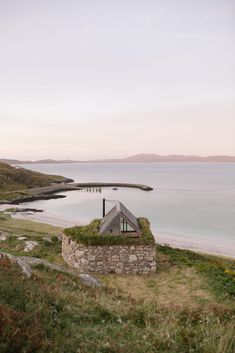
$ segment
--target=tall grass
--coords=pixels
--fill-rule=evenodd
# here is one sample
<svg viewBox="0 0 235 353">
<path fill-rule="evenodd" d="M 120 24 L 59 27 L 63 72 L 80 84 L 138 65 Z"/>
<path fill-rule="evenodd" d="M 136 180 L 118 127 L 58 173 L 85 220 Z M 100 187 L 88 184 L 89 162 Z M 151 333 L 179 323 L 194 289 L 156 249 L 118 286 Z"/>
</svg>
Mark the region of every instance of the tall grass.
<svg viewBox="0 0 235 353">
<path fill-rule="evenodd" d="M 175 305 L 161 306 L 157 302 L 147 303 L 123 296 L 122 292 L 106 288 L 99 290 L 85 288 L 75 277 L 40 268 L 32 279 L 26 280 L 15 266 L 11 265 L 8 260 L 0 260 L 0 277 L 1 281 L 0 292 L 0 353 L 32 352 L 39 353 L 78 353 L 150 353 L 154 352 L 165 353 L 234 353 L 235 347 L 235 308 L 221 305 L 201 306 L 190 308 Z"/>
<path fill-rule="evenodd" d="M 162 246 L 158 245 L 157 249 L 159 253 L 167 255 L 171 264 L 177 266 L 184 266 L 193 267 L 201 274 L 206 277 L 208 283 L 216 295 L 223 300 L 227 298 L 231 299 L 235 299 L 235 278 L 233 272 L 235 269 L 235 261 L 214 256 L 207 255 L 203 255 L 187 250 L 174 249 L 167 246 Z"/>
</svg>

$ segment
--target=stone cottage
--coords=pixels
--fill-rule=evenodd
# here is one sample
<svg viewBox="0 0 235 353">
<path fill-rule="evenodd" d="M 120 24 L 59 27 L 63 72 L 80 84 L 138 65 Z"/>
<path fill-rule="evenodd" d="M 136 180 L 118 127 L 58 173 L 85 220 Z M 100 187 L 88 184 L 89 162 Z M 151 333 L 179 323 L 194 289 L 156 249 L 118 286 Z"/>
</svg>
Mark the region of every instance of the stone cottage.
<svg viewBox="0 0 235 353">
<path fill-rule="evenodd" d="M 148 220 L 144 218 L 137 219 L 121 202 L 117 201 L 112 209 L 100 220 L 95 220 L 89 226 L 65 229 L 62 239 L 62 255 L 65 261 L 72 267 L 76 268 L 82 272 L 143 274 L 154 273 L 156 270 L 156 251 L 154 239 L 150 230 Z"/>
</svg>

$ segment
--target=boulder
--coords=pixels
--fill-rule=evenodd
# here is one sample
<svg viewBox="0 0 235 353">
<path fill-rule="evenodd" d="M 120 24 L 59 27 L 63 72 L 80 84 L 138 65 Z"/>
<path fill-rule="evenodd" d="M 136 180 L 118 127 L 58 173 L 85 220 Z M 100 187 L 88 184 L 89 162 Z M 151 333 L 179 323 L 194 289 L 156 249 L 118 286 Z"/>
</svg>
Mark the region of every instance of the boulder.
<svg viewBox="0 0 235 353">
<path fill-rule="evenodd" d="M 33 272 L 32 267 L 40 264 L 53 270 L 64 273 L 68 273 L 69 274 L 77 277 L 86 285 L 93 288 L 101 288 L 104 286 L 103 285 L 99 280 L 92 276 L 88 274 L 78 273 L 73 271 L 69 269 L 64 268 L 54 264 L 52 264 L 47 261 L 46 260 L 28 256 L 19 256 L 21 257 L 16 256 L 6 253 L 0 252 L 0 258 L 2 257 L 6 257 L 13 263 L 14 263 L 20 267 L 24 275 L 29 278 L 32 276 Z"/>
<path fill-rule="evenodd" d="M 0 233 L 0 241 L 6 241 L 7 239 L 7 235 L 3 233 Z"/>
<path fill-rule="evenodd" d="M 25 252 L 29 252 L 33 250 L 35 247 L 39 246 L 39 244 L 35 241 L 26 241 L 25 244 L 26 245 L 23 251 Z"/>
<path fill-rule="evenodd" d="M 48 236 L 44 236 L 43 239 L 45 241 L 50 242 L 48 243 L 53 243 L 52 239 L 50 235 L 46 235 Z"/>
<path fill-rule="evenodd" d="M 88 286 L 95 288 L 100 288 L 102 287 L 102 283 L 96 278 L 88 274 L 81 274 L 80 272 L 79 276 L 83 283 Z"/>
<path fill-rule="evenodd" d="M 2 257 L 7 257 L 11 262 L 17 264 L 15 265 L 19 266 L 22 272 L 26 277 L 30 278 L 32 275 L 32 270 L 30 266 L 19 257 L 17 257 L 13 255 L 6 253 L 2 253 L 1 251 L 0 255 L 0 259 Z"/>
</svg>

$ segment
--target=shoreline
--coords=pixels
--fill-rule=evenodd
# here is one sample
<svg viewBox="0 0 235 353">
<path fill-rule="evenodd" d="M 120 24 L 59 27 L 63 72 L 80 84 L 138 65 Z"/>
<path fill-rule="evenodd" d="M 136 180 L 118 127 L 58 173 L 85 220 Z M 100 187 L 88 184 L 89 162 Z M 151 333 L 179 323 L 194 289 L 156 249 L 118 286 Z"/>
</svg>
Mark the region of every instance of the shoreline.
<svg viewBox="0 0 235 353">
<path fill-rule="evenodd" d="M 56 193 L 62 192 L 73 191 L 85 189 L 95 189 L 99 188 L 108 187 L 119 188 L 117 187 L 134 188 L 139 189 L 143 191 L 151 191 L 154 189 L 147 185 L 142 184 L 124 183 L 116 183 L 96 182 L 80 183 L 74 182 L 70 182 L 73 179 L 66 179 L 70 181 L 67 181 L 48 186 L 15 191 L 16 196 L 11 200 L 7 200 L 0 201 L 0 205 L 6 204 L 17 205 L 24 202 L 30 202 L 38 200 L 45 200 L 61 198 L 65 198 L 67 196 Z M 9 191 L 4 193 L 7 194 L 14 194 L 13 190 L 12 192 Z M 19 196 L 19 193 L 23 193 L 23 196 Z"/>
<path fill-rule="evenodd" d="M 214 239 L 212 242 L 212 239 L 206 237 L 198 239 L 194 237 L 168 234 L 166 233 L 155 233 L 154 236 L 156 243 L 162 245 L 166 245 L 174 248 L 187 249 L 196 252 L 218 256 L 226 257 L 235 259 L 235 241 L 229 240 L 221 242 L 219 239 Z M 19 212 L 15 213 L 11 213 L 11 217 L 18 219 L 35 221 L 36 222 L 49 224 L 56 227 L 61 227 L 63 228 L 77 226 L 86 224 L 80 220 L 77 221 L 66 218 L 62 218 L 55 214 L 49 213 L 44 211 L 39 213 L 32 212 L 22 213 Z M 9 208 L 9 204 L 0 205 L 0 211 L 3 211 Z M 19 206 L 16 208 L 23 208 L 23 206 Z"/>
<path fill-rule="evenodd" d="M 154 235 L 157 244 L 169 246 L 173 248 L 177 248 L 181 249 L 190 250 L 195 252 L 224 257 L 235 259 L 235 241 L 231 240 L 227 240 L 226 242 L 222 242 L 218 240 L 213 240 L 209 238 L 204 237 L 199 239 L 188 236 L 174 235 L 159 233 Z"/>
<path fill-rule="evenodd" d="M 44 212 L 9 212 L 12 218 L 24 220 L 36 221 L 35 222 L 48 224 L 57 227 L 63 227 L 61 228 L 71 227 L 77 225 L 82 225 L 82 223 L 81 222 L 77 222 L 73 220 L 69 220 L 68 218 L 61 218 L 59 215 L 43 211 Z M 5 211 L 10 208 L 11 208 L 9 204 L 3 204 L 1 205 L 0 206 L 0 211 Z M 17 205 L 17 209 L 21 209 L 20 208 L 24 209 L 26 207 L 19 205 Z"/>
</svg>

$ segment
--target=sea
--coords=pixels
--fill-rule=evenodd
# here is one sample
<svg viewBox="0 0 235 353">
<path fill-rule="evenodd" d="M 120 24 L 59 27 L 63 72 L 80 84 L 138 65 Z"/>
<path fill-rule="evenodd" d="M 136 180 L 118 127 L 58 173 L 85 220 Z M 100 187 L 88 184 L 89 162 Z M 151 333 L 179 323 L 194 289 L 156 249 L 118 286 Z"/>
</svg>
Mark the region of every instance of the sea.
<svg viewBox="0 0 235 353">
<path fill-rule="evenodd" d="M 102 217 L 102 199 L 106 198 L 106 211 L 113 207 L 115 200 L 119 200 L 137 217 L 147 217 L 151 224 L 152 232 L 157 233 L 164 233 L 170 235 L 185 236 L 200 239 L 206 238 L 213 242 L 217 240 L 226 241 L 235 241 L 235 164 L 229 163 L 71 163 L 66 164 L 26 164 L 22 167 L 45 173 L 62 175 L 73 179 L 77 182 L 120 182 L 144 184 L 152 187 L 154 191 L 143 191 L 138 189 L 118 188 L 86 189 L 79 191 L 62 192 L 65 198 L 38 201 L 25 203 L 25 206 L 43 209 L 44 211 L 62 218 L 74 221 L 79 224 L 85 224 L 96 218 Z"/>
</svg>

